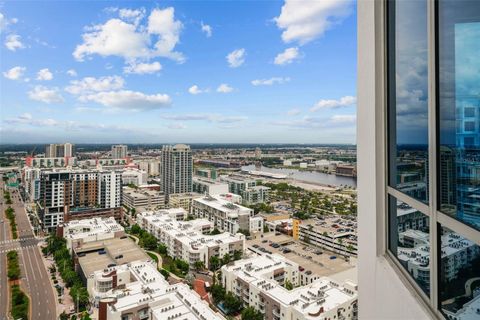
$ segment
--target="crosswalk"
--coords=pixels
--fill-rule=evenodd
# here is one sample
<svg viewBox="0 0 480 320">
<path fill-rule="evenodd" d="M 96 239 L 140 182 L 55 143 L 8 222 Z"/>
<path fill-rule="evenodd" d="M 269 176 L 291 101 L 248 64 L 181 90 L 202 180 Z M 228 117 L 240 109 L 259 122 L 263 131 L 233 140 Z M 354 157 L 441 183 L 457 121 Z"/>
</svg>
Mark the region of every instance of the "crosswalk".
<svg viewBox="0 0 480 320">
<path fill-rule="evenodd" d="M 0 254 L 7 253 L 14 250 L 17 251 L 21 251 L 25 249 L 35 248 L 38 246 L 36 245 L 30 245 L 28 246 L 18 247 L 13 247 L 0 249 Z"/>
<path fill-rule="evenodd" d="M 15 243 L 22 241 L 36 240 L 38 238 L 32 237 L 25 237 L 27 238 L 16 239 L 12 239 L 8 240 L 0 241 L 0 245 Z"/>
</svg>

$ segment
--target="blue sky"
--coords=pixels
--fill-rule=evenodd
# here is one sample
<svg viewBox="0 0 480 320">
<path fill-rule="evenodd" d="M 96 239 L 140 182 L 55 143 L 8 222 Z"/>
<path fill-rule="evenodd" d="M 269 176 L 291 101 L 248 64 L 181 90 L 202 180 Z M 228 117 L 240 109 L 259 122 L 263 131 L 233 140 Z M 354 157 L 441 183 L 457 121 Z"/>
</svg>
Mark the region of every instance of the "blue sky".
<svg viewBox="0 0 480 320">
<path fill-rule="evenodd" d="M 341 0 L 288 1 L 168 1 L 152 2 L 64 1 L 6 2 L 0 5 L 1 49 L 1 120 L 0 143 L 39 143 L 68 141 L 80 143 L 123 142 L 128 143 L 195 142 L 216 143 L 355 143 L 356 83 L 356 15 L 354 2 Z"/>
</svg>

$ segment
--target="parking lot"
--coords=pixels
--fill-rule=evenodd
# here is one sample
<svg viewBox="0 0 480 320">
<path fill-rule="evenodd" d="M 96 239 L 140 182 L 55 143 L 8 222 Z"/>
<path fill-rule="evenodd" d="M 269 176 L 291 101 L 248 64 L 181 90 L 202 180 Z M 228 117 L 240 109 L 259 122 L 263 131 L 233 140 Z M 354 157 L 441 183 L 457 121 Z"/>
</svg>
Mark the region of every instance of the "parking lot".
<svg viewBox="0 0 480 320">
<path fill-rule="evenodd" d="M 321 276 L 325 276 L 344 271 L 356 267 L 356 258 L 351 258 L 347 262 L 343 257 L 329 251 L 311 246 L 305 244 L 295 240 L 291 237 L 284 235 L 275 235 L 274 232 L 269 234 L 265 234 L 263 238 L 259 238 L 247 241 L 247 247 L 258 253 L 274 253 L 282 255 L 293 261 L 303 268 Z M 273 247 L 274 244 L 278 244 L 277 248 Z"/>
</svg>

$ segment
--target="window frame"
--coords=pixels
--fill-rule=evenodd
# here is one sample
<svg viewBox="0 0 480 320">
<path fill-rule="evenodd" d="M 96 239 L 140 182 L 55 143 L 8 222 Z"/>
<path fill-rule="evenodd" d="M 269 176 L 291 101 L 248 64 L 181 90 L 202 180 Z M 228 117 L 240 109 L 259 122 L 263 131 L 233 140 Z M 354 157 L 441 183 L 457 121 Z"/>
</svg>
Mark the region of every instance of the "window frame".
<svg viewBox="0 0 480 320">
<path fill-rule="evenodd" d="M 440 148 L 439 127 L 439 81 L 437 77 L 439 71 L 438 20 L 438 0 L 425 0 L 427 4 L 428 80 L 428 169 L 429 173 L 428 178 L 428 204 L 416 199 L 390 186 L 391 172 L 391 163 L 390 159 L 393 155 L 391 151 L 392 136 L 390 132 L 392 120 L 389 116 L 388 108 L 391 98 L 389 89 L 391 84 L 389 70 L 391 70 L 392 56 L 389 51 L 389 36 L 395 21 L 390 18 L 389 5 L 395 5 L 395 0 L 386 0 L 376 3 L 376 10 L 378 10 L 381 27 L 378 31 L 377 37 L 379 44 L 377 53 L 376 66 L 376 93 L 380 92 L 380 100 L 379 112 L 381 116 L 377 118 L 378 138 L 381 148 L 381 162 L 378 167 L 379 176 L 383 179 L 382 190 L 376 190 L 382 202 L 377 204 L 378 212 L 377 221 L 380 222 L 377 231 L 381 236 L 377 245 L 377 255 L 385 257 L 411 292 L 430 314 L 432 318 L 447 319 L 440 309 L 439 292 L 439 283 L 440 279 L 439 268 L 441 260 L 441 247 L 440 231 L 441 227 L 445 227 L 475 243 L 480 246 L 480 231 L 444 213 L 439 210 L 441 186 L 438 182 L 440 171 L 438 152 Z M 429 220 L 430 262 L 430 296 L 426 295 L 420 287 L 398 260 L 395 254 L 389 250 L 389 196 L 403 202 L 427 216 Z"/>
</svg>

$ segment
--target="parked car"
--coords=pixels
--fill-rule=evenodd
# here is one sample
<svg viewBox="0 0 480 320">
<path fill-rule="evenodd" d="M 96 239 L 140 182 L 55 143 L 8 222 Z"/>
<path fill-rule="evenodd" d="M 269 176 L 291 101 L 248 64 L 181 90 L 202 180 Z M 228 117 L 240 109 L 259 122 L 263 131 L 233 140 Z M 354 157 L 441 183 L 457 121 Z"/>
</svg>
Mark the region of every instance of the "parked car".
<svg viewBox="0 0 480 320">
<path fill-rule="evenodd" d="M 337 258 L 336 256 L 330 256 L 330 259 L 333 260 Z"/>
</svg>

